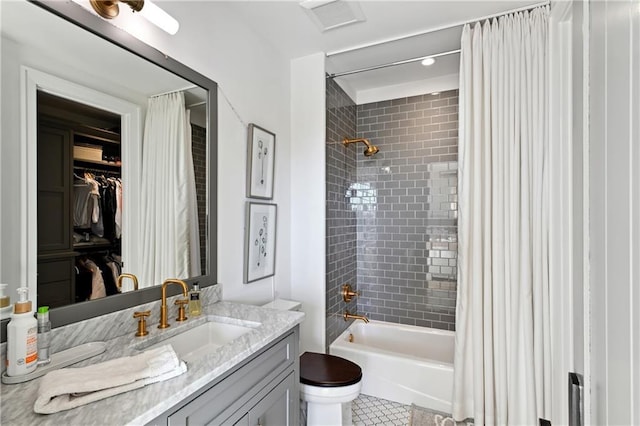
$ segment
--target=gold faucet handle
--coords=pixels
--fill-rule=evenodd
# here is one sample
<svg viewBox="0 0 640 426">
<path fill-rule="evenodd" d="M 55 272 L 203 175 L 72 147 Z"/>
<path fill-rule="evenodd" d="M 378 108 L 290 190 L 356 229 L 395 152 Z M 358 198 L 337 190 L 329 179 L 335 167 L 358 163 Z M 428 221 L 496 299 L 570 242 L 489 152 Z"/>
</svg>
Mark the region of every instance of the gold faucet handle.
<svg viewBox="0 0 640 426">
<path fill-rule="evenodd" d="M 175 321 L 183 321 L 187 320 L 187 318 L 185 314 L 185 306 L 189 303 L 189 299 L 179 299 L 174 302 L 174 304 L 179 306 L 178 312 L 178 316 Z"/>
<path fill-rule="evenodd" d="M 152 311 L 137 311 L 139 312 L 134 312 L 133 317 L 133 318 L 137 318 L 139 319 L 138 324 L 138 329 L 135 335 L 137 337 L 147 336 L 148 332 L 146 329 L 146 317 L 150 316 L 151 312 Z"/>
<path fill-rule="evenodd" d="M 350 284 L 348 283 L 347 283 L 342 286 L 341 294 L 344 301 L 344 302 L 348 303 L 355 297 L 359 296 L 361 294 L 358 292 L 354 292 Z"/>
</svg>

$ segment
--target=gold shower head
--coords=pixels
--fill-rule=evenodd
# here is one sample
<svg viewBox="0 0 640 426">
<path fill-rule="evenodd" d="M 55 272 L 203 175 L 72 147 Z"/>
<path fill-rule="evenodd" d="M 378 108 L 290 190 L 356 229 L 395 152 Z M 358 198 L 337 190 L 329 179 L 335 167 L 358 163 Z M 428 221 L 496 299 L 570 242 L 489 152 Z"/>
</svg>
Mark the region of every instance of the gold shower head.
<svg viewBox="0 0 640 426">
<path fill-rule="evenodd" d="M 369 157 L 375 155 L 378 151 L 379 153 L 379 148 L 376 146 L 370 144 L 369 140 L 365 138 L 361 138 L 351 139 L 345 137 L 343 140 L 343 144 L 346 146 L 352 143 L 357 143 L 361 142 L 365 144 L 367 147 L 363 152 L 365 156 Z"/>
</svg>

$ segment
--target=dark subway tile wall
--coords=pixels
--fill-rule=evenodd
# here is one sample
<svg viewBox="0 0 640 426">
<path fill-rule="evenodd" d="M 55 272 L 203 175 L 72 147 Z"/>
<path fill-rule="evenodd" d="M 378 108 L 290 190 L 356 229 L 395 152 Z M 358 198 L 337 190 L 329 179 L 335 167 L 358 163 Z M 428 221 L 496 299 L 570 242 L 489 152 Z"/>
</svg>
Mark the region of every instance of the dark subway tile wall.
<svg viewBox="0 0 640 426">
<path fill-rule="evenodd" d="M 454 90 L 435 95 L 423 95 L 357 106 L 357 136 L 367 138 L 381 150 L 373 157 L 363 157 L 361 147 L 352 147 L 357 156 L 357 179 L 351 182 L 347 195 L 357 216 L 357 281 L 361 294 L 357 302 L 358 311 L 375 320 L 454 330 L 455 320 L 457 252 L 457 205 L 458 91 Z"/>
<path fill-rule="evenodd" d="M 351 209 L 347 190 L 356 177 L 356 167 L 357 163 L 355 150 L 346 148 L 342 144 L 343 137 L 356 137 L 356 105 L 332 79 L 327 79 L 326 90 L 327 113 L 326 118 L 326 268 L 326 348 L 347 328 L 349 323 L 343 320 L 342 314 L 346 308 L 355 313 L 357 307 L 356 300 L 346 304 L 340 296 L 341 285 L 348 283 L 357 289 L 357 241 L 356 212 Z"/>
<path fill-rule="evenodd" d="M 206 168 L 207 162 L 206 129 L 191 123 L 192 137 L 192 155 L 193 159 L 196 184 L 196 189 L 200 242 L 200 258 L 202 274 L 206 271 L 206 184 L 207 173 Z"/>
</svg>

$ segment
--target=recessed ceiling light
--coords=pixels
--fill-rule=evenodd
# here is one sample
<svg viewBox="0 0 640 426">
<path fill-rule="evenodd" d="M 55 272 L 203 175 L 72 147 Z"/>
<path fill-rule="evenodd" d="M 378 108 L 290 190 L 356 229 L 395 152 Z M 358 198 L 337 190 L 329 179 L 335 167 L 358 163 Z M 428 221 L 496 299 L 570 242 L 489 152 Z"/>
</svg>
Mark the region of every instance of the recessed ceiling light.
<svg viewBox="0 0 640 426">
<path fill-rule="evenodd" d="M 436 60 L 432 57 L 427 57 L 423 59 L 421 63 L 424 66 L 430 66 L 434 64 Z"/>
<path fill-rule="evenodd" d="M 438 95 L 441 93 L 439 92 L 432 92 L 431 95 L 435 95 L 433 96 Z"/>
</svg>

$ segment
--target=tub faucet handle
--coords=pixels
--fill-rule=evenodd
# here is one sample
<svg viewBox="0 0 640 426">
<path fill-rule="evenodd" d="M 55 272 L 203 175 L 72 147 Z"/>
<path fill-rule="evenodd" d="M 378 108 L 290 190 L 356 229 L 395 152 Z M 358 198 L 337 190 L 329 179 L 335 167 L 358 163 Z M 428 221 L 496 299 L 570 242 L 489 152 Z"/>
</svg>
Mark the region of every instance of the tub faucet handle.
<svg viewBox="0 0 640 426">
<path fill-rule="evenodd" d="M 354 291 L 349 283 L 347 283 L 342 286 L 341 294 L 344 301 L 344 302 L 348 303 L 355 297 L 360 296 L 359 292 Z"/>
</svg>

